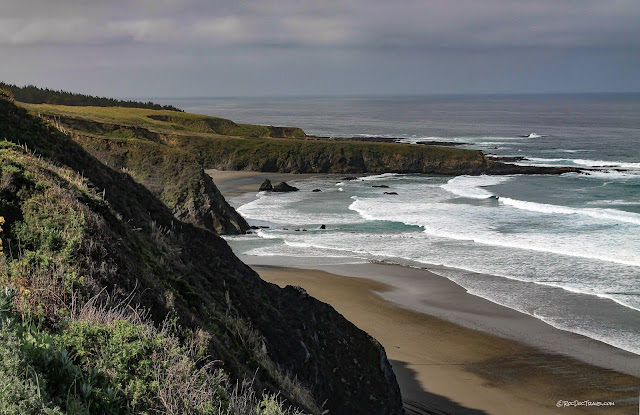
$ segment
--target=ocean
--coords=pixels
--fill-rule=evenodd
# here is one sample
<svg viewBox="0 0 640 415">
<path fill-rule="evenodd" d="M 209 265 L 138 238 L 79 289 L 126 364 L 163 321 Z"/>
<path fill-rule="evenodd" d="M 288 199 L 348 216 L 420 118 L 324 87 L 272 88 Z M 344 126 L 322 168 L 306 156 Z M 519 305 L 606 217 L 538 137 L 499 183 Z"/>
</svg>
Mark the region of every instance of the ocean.
<svg viewBox="0 0 640 415">
<path fill-rule="evenodd" d="M 245 255 L 297 257 L 311 261 L 353 262 L 380 261 L 426 268 L 463 286 L 468 292 L 535 317 L 555 327 L 592 338 L 640 355 L 640 94 L 597 95 L 369 97 L 175 99 L 162 101 L 189 111 L 229 118 L 237 122 L 299 126 L 309 135 L 340 137 L 363 136 L 393 137 L 405 142 L 452 141 L 464 148 L 479 149 L 489 155 L 518 157 L 517 163 L 544 166 L 573 166 L 586 171 L 561 175 L 459 176 L 384 174 L 349 181 L 326 177 L 297 181 L 300 192 L 281 194 L 259 193 L 233 202 L 251 224 L 270 226 L 253 234 L 226 238 L 236 253 Z M 398 195 L 385 195 L 383 191 L 394 191 Z"/>
</svg>

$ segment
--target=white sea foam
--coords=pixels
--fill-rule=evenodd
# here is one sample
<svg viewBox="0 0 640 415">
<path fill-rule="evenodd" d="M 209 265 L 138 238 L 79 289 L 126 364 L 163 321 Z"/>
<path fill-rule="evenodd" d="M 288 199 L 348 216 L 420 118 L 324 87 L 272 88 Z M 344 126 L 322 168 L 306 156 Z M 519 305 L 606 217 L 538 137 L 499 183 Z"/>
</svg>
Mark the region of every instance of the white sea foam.
<svg viewBox="0 0 640 415">
<path fill-rule="evenodd" d="M 391 180 L 399 195 L 390 199 L 372 191 L 370 184 L 359 181 L 345 183 L 348 194 L 335 193 L 326 200 L 325 212 L 318 211 L 308 193 L 297 195 L 266 195 L 250 209 L 252 214 L 262 217 L 293 218 L 285 223 L 316 224 L 319 216 L 342 216 L 341 225 L 326 231 L 297 232 L 277 230 L 258 230 L 258 236 L 264 242 L 254 242 L 247 254 L 262 255 L 279 255 L 320 258 L 326 256 L 410 263 L 438 264 L 509 279 L 560 288 L 568 293 L 557 292 L 553 294 L 556 304 L 563 305 L 563 298 L 577 298 L 568 292 L 607 299 L 622 307 L 637 310 L 640 306 L 638 299 L 627 294 L 638 290 L 636 278 L 640 261 L 640 214 L 614 209 L 616 200 L 601 206 L 576 207 L 521 201 L 508 193 L 522 176 L 461 176 L 452 179 L 401 175 L 368 176 L 368 180 Z M 506 292 L 504 283 L 485 286 L 481 276 L 478 281 L 453 279 L 472 293 L 513 308 L 517 297 L 527 312 L 564 330 L 579 332 L 584 323 L 567 321 L 563 309 L 558 320 L 552 310 L 536 315 L 536 298 L 527 299 L 524 292 Z M 485 203 L 466 199 L 487 199 L 495 194 L 501 197 L 494 203 Z M 614 335 L 609 335 L 611 344 L 630 350 Z M 506 181 L 515 182 L 496 190 L 488 188 Z M 405 227 L 401 224 L 423 227 L 423 231 Z M 583 332 L 589 336 L 598 339 L 599 333 Z M 623 196 L 618 200 L 631 204 L 632 200 L 622 200 Z M 525 187 L 531 179 L 523 179 Z M 336 181 L 327 181 L 329 187 Z M 352 213 L 345 212 L 347 205 Z"/>
<path fill-rule="evenodd" d="M 458 196 L 463 197 L 477 199 L 486 199 L 495 195 L 482 187 L 496 185 L 511 180 L 512 176 L 484 176 L 458 176 L 448 181 L 447 183 L 440 186 L 443 189 Z"/>
<path fill-rule="evenodd" d="M 613 170 L 605 170 L 603 171 L 592 171 L 584 172 L 584 175 L 594 178 L 609 180 L 622 179 L 622 180 L 635 179 L 640 179 L 640 170 L 636 171 L 630 171 L 624 172 Z"/>
<path fill-rule="evenodd" d="M 363 181 L 375 181 L 391 179 L 396 178 L 401 176 L 400 174 L 394 173 L 383 173 L 383 174 L 361 177 L 360 180 Z"/>
<path fill-rule="evenodd" d="M 577 167 L 599 168 L 608 169 L 640 170 L 640 163 L 632 162 L 597 160 L 583 159 L 563 158 L 550 158 L 528 157 L 526 158 L 528 159 L 518 164 L 532 164 L 528 162 L 551 164 L 560 164 L 569 165 Z"/>
<path fill-rule="evenodd" d="M 579 215 L 583 215 L 602 220 L 620 222 L 636 225 L 640 225 L 640 214 L 613 209 L 585 208 L 575 208 L 563 206 L 524 201 L 503 197 L 499 199 L 500 203 L 515 208 L 535 212 L 547 214 Z"/>
<path fill-rule="evenodd" d="M 633 201 L 618 199 L 614 199 L 616 200 L 606 200 L 590 201 L 586 203 L 589 205 L 607 205 L 634 206 L 640 205 L 640 200 Z"/>
<path fill-rule="evenodd" d="M 462 204 L 433 203 L 429 204 L 404 200 L 396 203 L 382 202 L 378 199 L 357 199 L 348 207 L 366 220 L 383 220 L 423 227 L 425 234 L 449 240 L 466 241 L 476 244 L 548 253 L 611 262 L 625 265 L 640 266 L 640 257 L 631 244 L 627 247 L 611 247 L 606 238 L 600 243 L 590 243 L 576 250 L 576 245 L 581 244 L 582 236 L 568 233 L 555 235 L 553 239 L 549 239 L 549 235 L 544 232 L 536 233 L 504 233 L 495 231 L 497 216 L 501 221 L 516 222 L 524 220 L 521 214 L 505 212 L 499 214 L 495 207 L 483 206 L 473 206 Z M 640 224 L 640 215 L 611 209 L 590 209 L 583 217 L 605 222 Z M 519 203 L 513 199 L 508 199 L 508 203 L 516 206 L 521 210 L 543 214 L 581 214 L 576 209 L 559 206 L 539 204 L 528 205 Z"/>
</svg>

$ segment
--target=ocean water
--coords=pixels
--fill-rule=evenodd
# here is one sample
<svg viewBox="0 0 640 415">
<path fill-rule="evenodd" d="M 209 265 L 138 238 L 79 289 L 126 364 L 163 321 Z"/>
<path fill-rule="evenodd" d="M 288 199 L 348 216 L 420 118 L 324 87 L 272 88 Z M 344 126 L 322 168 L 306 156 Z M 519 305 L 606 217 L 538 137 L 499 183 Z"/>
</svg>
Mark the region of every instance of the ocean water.
<svg viewBox="0 0 640 415">
<path fill-rule="evenodd" d="M 230 118 L 239 122 L 300 126 L 309 134 L 324 136 L 386 136 L 412 143 L 435 140 L 460 142 L 463 148 L 479 149 L 491 155 L 524 157 L 520 164 L 574 166 L 585 171 L 557 176 L 448 176 L 383 174 L 349 182 L 326 177 L 295 182 L 301 192 L 285 194 L 259 193 L 237 209 L 252 223 L 271 227 L 250 235 L 227 238 L 236 253 L 264 256 L 283 255 L 305 258 L 334 258 L 341 261 L 383 261 L 425 267 L 461 285 L 471 293 L 531 315 L 558 328 L 590 337 L 640 355 L 640 95 L 599 95 L 439 97 L 228 99 L 167 100 L 185 110 Z M 384 191 L 394 191 L 399 195 L 383 195 Z M 373 185 L 389 185 L 387 190 Z"/>
</svg>

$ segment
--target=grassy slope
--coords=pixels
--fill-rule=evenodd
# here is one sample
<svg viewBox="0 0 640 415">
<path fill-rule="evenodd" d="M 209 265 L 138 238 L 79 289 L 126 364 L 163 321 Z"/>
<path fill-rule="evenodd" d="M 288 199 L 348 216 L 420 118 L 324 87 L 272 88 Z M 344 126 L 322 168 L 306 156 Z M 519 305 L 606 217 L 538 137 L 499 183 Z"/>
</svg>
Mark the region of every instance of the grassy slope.
<svg viewBox="0 0 640 415">
<path fill-rule="evenodd" d="M 276 138 L 271 134 L 266 134 L 263 126 L 239 125 L 227 120 L 195 114 L 119 108 L 70 107 L 45 105 L 25 105 L 32 113 L 75 118 L 61 122 L 75 131 L 91 136 L 133 138 L 161 141 L 169 145 L 183 149 L 195 155 L 204 168 L 240 169 L 263 171 L 298 172 L 334 172 L 338 173 L 357 172 L 403 172 L 452 174 L 477 173 L 491 163 L 478 151 L 432 146 L 350 141 L 306 140 L 295 140 Z M 293 129 L 293 133 L 284 135 L 295 138 L 304 134 L 301 130 Z"/>
<path fill-rule="evenodd" d="M 256 374 L 255 387 L 281 392 L 282 397 L 311 410 L 314 404 L 306 398 L 304 392 L 282 374 L 289 370 L 310 388 L 315 399 L 336 414 L 370 414 L 399 413 L 401 403 L 397 386 L 380 346 L 329 307 L 292 288 L 282 290 L 263 281 L 235 257 L 225 242 L 211 232 L 175 221 L 172 213 L 146 188 L 137 183 L 128 175 L 111 169 L 98 161 L 68 137 L 5 100 L 0 100 L 0 139 L 6 139 L 0 149 L 0 214 L 5 220 L 2 237 L 5 256 L 0 257 L 0 285 L 16 287 L 20 293 L 14 303 L 18 310 L 34 317 L 54 334 L 66 327 L 71 310 L 78 308 L 93 295 L 102 293 L 103 300 L 117 302 L 133 292 L 133 301 L 149 309 L 156 324 L 171 312 L 185 329 L 193 333 L 200 329 L 209 340 L 206 352 L 214 359 L 222 360 L 227 371 L 236 379 Z M 77 361 L 86 371 L 94 363 Z M 357 356 L 358 367 L 352 366 Z"/>
<path fill-rule="evenodd" d="M 245 124 L 237 124 L 232 121 L 221 118 L 189 113 L 180 113 L 172 111 L 114 107 L 77 107 L 41 104 L 21 104 L 31 112 L 50 116 L 54 115 L 93 120 L 98 122 L 115 124 L 145 128 L 154 131 L 181 135 L 199 133 L 249 137 L 272 137 L 299 138 L 304 137 L 304 133 L 301 129 L 293 127 L 276 127 Z"/>
</svg>

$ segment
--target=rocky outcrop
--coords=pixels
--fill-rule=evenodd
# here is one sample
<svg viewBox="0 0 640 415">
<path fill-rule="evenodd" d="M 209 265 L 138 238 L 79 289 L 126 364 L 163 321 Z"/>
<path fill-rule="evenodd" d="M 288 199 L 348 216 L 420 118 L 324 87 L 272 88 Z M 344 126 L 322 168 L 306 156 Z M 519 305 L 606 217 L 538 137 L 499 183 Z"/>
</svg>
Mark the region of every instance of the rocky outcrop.
<svg viewBox="0 0 640 415">
<path fill-rule="evenodd" d="M 247 170 L 271 172 L 306 173 L 412 173 L 454 175 L 507 174 L 557 174 L 578 171 L 572 168 L 559 168 L 524 166 L 503 163 L 489 159 L 480 151 L 455 148 L 394 143 L 290 140 L 256 140 L 227 139 L 214 143 L 193 136 L 184 142 L 184 148 L 197 148 L 199 160 L 207 168 L 214 168 L 226 170 Z"/>
<path fill-rule="evenodd" d="M 287 182 L 281 182 L 273 186 L 272 191 L 275 192 L 292 192 L 299 191 L 299 189 L 286 183 Z"/>
<path fill-rule="evenodd" d="M 161 199 L 178 220 L 190 223 L 221 234 L 241 234 L 250 228 L 247 222 L 226 201 L 211 178 L 204 171 L 192 155 L 184 151 L 159 143 L 145 141 L 111 138 L 99 138 L 75 135 L 74 139 L 93 155 L 107 165 L 129 174 L 137 181 L 145 186 Z"/>
<path fill-rule="evenodd" d="M 249 226 L 245 219 L 232 207 L 227 202 L 209 175 L 201 170 L 198 184 L 198 188 L 194 190 L 188 199 L 174 206 L 173 211 L 175 217 L 183 221 L 191 223 L 212 230 L 221 235 L 229 235 L 245 233 Z"/>
<path fill-rule="evenodd" d="M 266 178 L 259 188 L 259 191 L 272 191 L 273 189 L 273 187 L 270 180 Z"/>
</svg>

